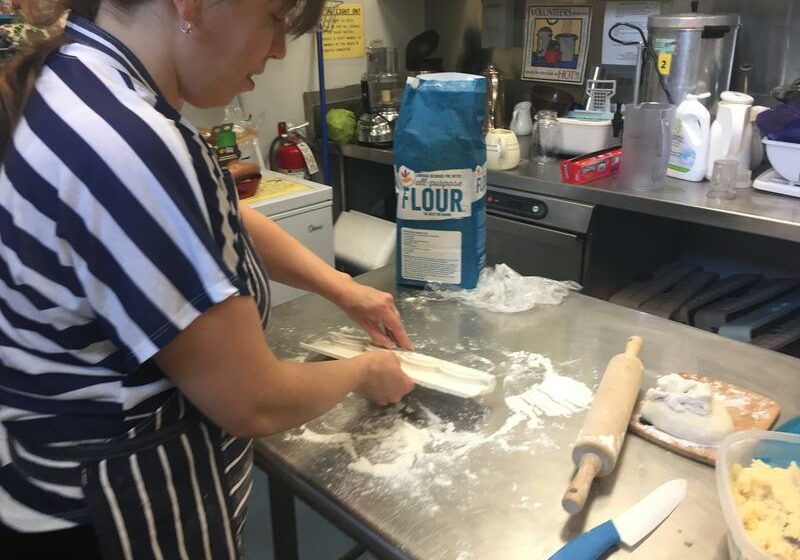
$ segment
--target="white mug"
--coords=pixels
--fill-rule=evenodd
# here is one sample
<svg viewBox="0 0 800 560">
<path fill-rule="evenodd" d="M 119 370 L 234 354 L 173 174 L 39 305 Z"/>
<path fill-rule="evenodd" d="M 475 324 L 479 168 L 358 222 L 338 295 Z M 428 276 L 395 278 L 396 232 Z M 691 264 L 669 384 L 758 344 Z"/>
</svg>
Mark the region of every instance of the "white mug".
<svg viewBox="0 0 800 560">
<path fill-rule="evenodd" d="M 520 162 L 520 150 L 519 143 L 515 134 L 511 130 L 505 129 L 493 129 L 488 132 L 486 136 L 487 158 L 487 168 L 491 170 L 507 170 L 512 169 L 518 166 Z"/>
</svg>

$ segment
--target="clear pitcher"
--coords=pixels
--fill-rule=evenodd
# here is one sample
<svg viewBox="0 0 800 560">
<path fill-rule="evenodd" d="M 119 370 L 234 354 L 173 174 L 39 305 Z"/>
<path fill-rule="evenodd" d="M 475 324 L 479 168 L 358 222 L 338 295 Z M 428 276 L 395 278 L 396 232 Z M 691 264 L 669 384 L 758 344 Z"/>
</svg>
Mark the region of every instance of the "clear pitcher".
<svg viewBox="0 0 800 560">
<path fill-rule="evenodd" d="M 624 187 L 636 190 L 656 190 L 662 187 L 666 173 L 671 144 L 671 135 L 675 106 L 663 103 L 643 103 L 639 105 L 628 105 L 625 112 L 620 175 L 620 183 Z"/>
</svg>

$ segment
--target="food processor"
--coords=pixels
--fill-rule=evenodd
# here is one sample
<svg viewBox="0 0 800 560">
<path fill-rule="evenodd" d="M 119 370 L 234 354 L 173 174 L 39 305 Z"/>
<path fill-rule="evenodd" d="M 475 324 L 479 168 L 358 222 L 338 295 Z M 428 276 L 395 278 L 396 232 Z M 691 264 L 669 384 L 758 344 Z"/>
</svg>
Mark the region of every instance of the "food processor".
<svg viewBox="0 0 800 560">
<path fill-rule="evenodd" d="M 403 91 L 403 86 L 398 69 L 397 49 L 382 45 L 382 41 L 372 41 L 367 49 L 367 71 L 362 78 L 361 84 L 363 108 L 364 112 L 358 120 L 357 137 L 359 143 L 377 147 L 387 147 L 393 143 L 394 124 L 399 114 L 399 108 Z"/>
</svg>

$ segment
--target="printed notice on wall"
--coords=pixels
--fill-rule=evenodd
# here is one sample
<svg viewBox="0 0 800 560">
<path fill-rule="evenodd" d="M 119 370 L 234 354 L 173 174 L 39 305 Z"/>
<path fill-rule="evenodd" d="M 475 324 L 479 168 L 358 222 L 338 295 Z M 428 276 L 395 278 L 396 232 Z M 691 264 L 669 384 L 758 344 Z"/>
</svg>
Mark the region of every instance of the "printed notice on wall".
<svg viewBox="0 0 800 560">
<path fill-rule="evenodd" d="M 610 40 L 608 35 L 611 27 L 618 23 L 631 23 L 641 28 L 647 38 L 648 31 L 647 24 L 648 16 L 660 14 L 661 5 L 660 1 L 607 1 L 605 7 L 602 50 L 602 65 L 636 65 L 637 49 L 635 45 L 621 45 Z M 628 27 L 619 27 L 612 32 L 614 37 L 626 42 L 640 42 L 641 38 L 637 31 Z"/>
<path fill-rule="evenodd" d="M 591 19 L 591 7 L 586 5 L 560 6 L 530 5 L 528 9 L 525 31 L 525 43 L 522 79 L 542 81 L 574 83 L 583 83 L 589 43 L 589 34 Z"/>
<path fill-rule="evenodd" d="M 329 4 L 323 17 L 323 42 L 324 58 L 329 59 L 336 59 L 362 57 L 365 55 L 363 5 L 355 3 L 343 3 L 337 5 Z"/>
</svg>

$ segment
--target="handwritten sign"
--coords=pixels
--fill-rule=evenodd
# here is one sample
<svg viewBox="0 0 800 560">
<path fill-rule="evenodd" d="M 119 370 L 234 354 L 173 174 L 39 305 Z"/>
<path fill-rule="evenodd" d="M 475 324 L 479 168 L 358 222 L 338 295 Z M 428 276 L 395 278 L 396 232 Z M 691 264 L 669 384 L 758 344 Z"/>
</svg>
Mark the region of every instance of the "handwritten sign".
<svg viewBox="0 0 800 560">
<path fill-rule="evenodd" d="M 332 24 L 324 27 L 323 36 L 323 47 L 325 59 L 335 59 L 361 57 L 365 55 L 363 5 L 354 3 L 343 3 L 330 8 L 331 12 L 326 12 L 324 18 L 332 18 Z"/>
</svg>

